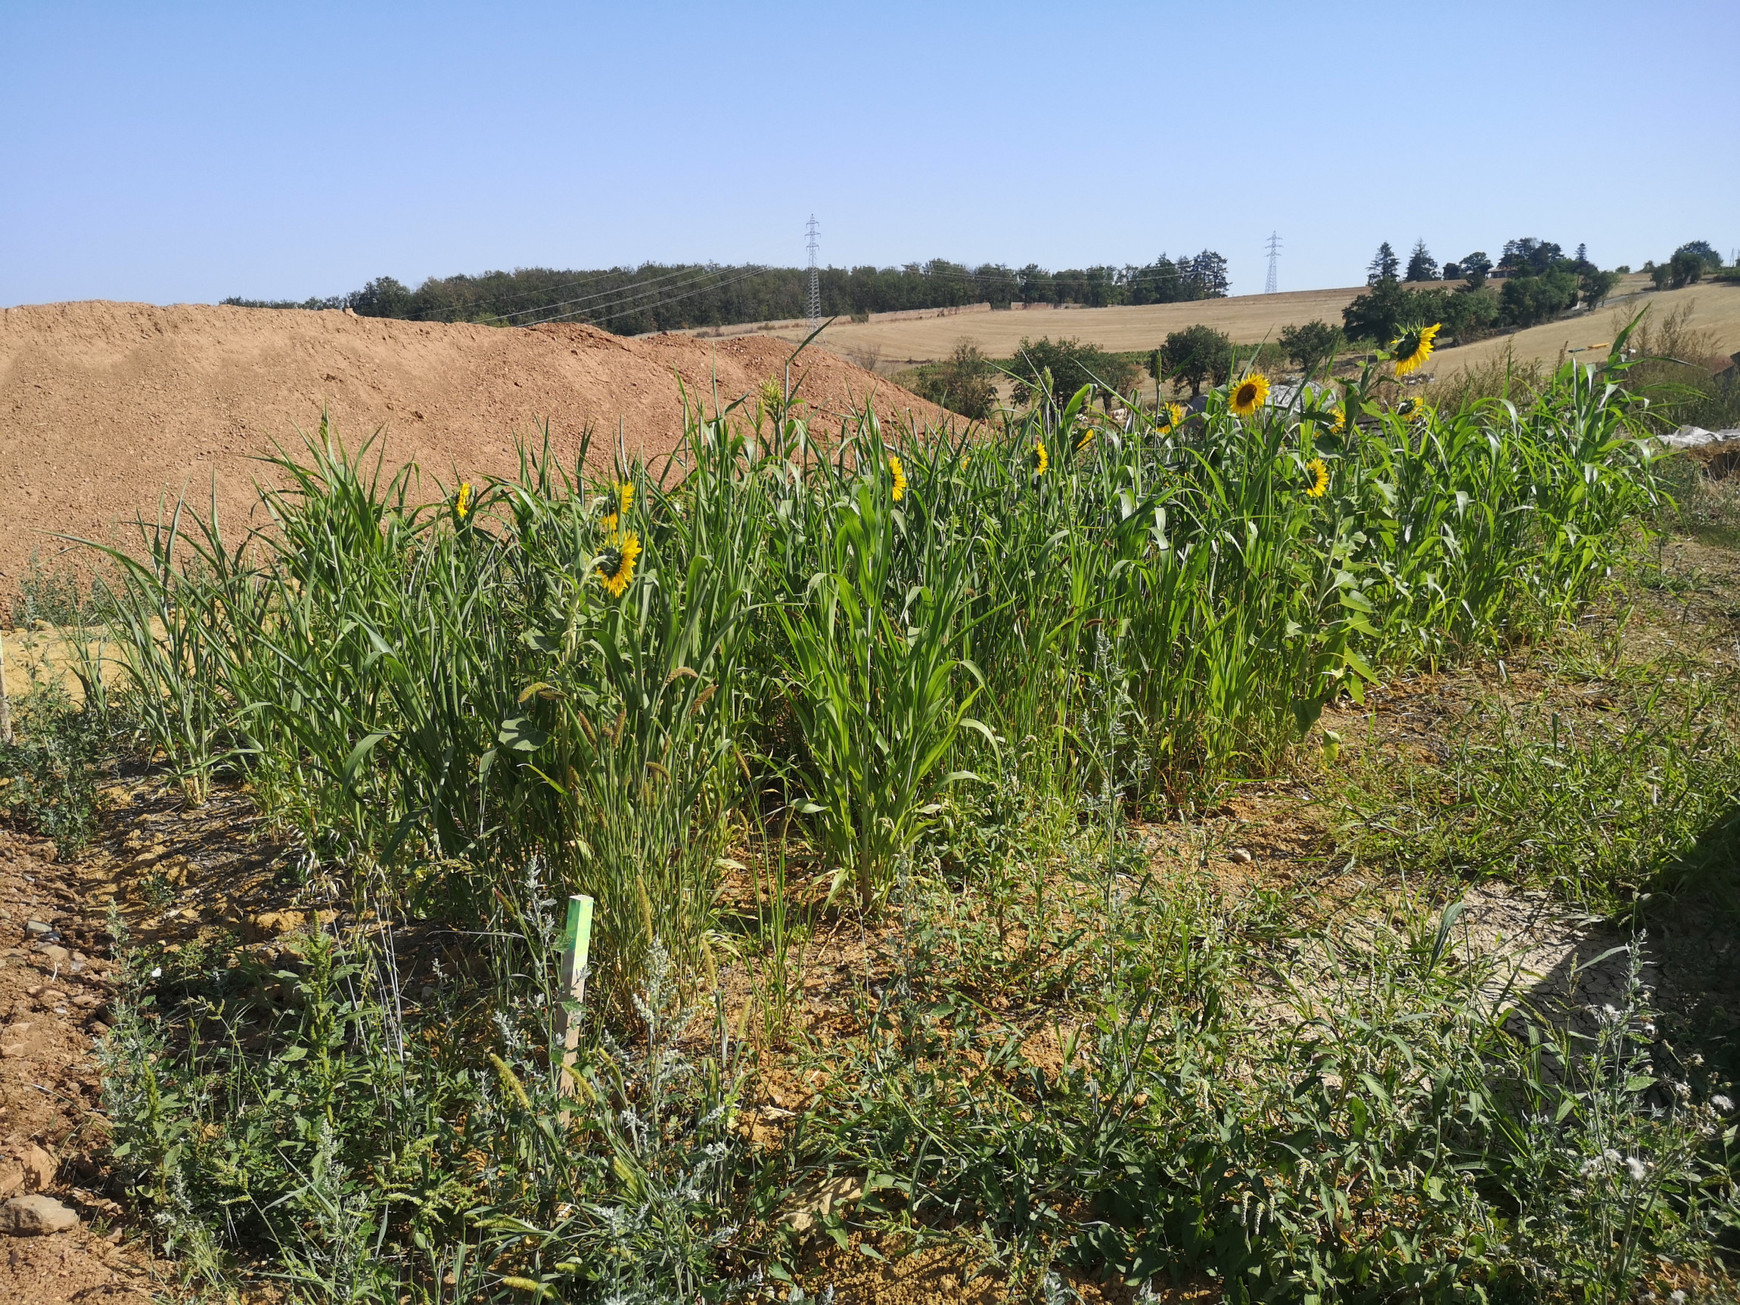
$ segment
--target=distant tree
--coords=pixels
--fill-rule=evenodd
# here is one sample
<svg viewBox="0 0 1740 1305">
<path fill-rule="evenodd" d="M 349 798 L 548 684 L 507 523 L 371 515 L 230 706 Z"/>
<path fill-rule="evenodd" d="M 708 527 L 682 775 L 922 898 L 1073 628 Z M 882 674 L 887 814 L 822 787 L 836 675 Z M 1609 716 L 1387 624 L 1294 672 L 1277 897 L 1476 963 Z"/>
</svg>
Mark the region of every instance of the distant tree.
<svg viewBox="0 0 1740 1305">
<path fill-rule="evenodd" d="M 981 296 L 995 310 L 1008 309 L 1020 291 L 1020 285 L 1016 274 L 1004 265 L 988 265 L 976 268 L 973 275 Z"/>
<path fill-rule="evenodd" d="M 1483 286 L 1492 268 L 1492 263 L 1485 251 L 1474 251 L 1460 261 L 1461 273 L 1470 290 L 1477 290 Z"/>
<path fill-rule="evenodd" d="M 1383 346 L 1395 337 L 1403 323 L 1413 325 L 1420 312 L 1415 293 L 1407 290 L 1393 277 L 1385 277 L 1375 282 L 1367 292 L 1359 296 L 1343 310 L 1345 332 L 1350 338 L 1368 340 Z"/>
<path fill-rule="evenodd" d="M 1411 253 L 1406 270 L 1405 280 L 1409 282 L 1420 282 L 1438 279 L 1438 264 L 1429 252 L 1422 238 L 1418 240 Z"/>
<path fill-rule="evenodd" d="M 1551 270 L 1553 263 L 1563 257 L 1562 246 L 1552 242 L 1542 242 L 1530 236 L 1506 242 L 1497 266 L 1508 275 L 1542 275 Z"/>
<path fill-rule="evenodd" d="M 1444 296 L 1438 315 L 1448 333 L 1459 343 L 1467 343 L 1485 334 L 1498 319 L 1500 306 L 1498 296 L 1490 286 L 1472 290 L 1465 286 Z"/>
<path fill-rule="evenodd" d="M 1459 264 L 1453 261 L 1442 264 L 1441 275 L 1444 281 L 1453 281 L 1461 279 L 1463 273 Z"/>
<path fill-rule="evenodd" d="M 1599 307 L 1606 299 L 1619 279 L 1619 274 L 1615 271 L 1605 271 L 1586 264 L 1587 270 L 1583 271 L 1579 278 L 1579 294 L 1581 303 L 1591 309 Z"/>
<path fill-rule="evenodd" d="M 1204 325 L 1196 325 L 1168 334 L 1159 351 L 1160 364 L 1166 377 L 1175 383 L 1182 382 L 1190 386 L 1192 397 L 1199 396 L 1204 384 L 1220 384 L 1230 375 L 1234 354 L 1232 342 L 1226 334 Z"/>
<path fill-rule="evenodd" d="M 1020 297 L 1023 303 L 1049 303 L 1056 302 L 1054 280 L 1050 272 L 1034 264 L 1029 264 L 1016 273 Z"/>
<path fill-rule="evenodd" d="M 1500 316 L 1506 325 L 1523 328 L 1548 320 L 1575 305 L 1580 289 L 1578 277 L 1568 270 L 1551 270 L 1543 275 L 1524 275 L 1507 278 L 1500 293 Z"/>
<path fill-rule="evenodd" d="M 1613 270 L 1621 276 L 1630 274 L 1632 270 L 1629 264 L 1620 264 Z"/>
<path fill-rule="evenodd" d="M 1579 242 L 1574 255 L 1574 261 L 1580 264 L 1584 264 L 1588 263 L 1586 243 Z"/>
<path fill-rule="evenodd" d="M 1668 266 L 1671 287 L 1677 289 L 1699 280 L 1708 268 L 1705 261 L 1698 253 L 1682 248 L 1671 257 Z"/>
<path fill-rule="evenodd" d="M 1652 262 L 1645 265 L 1645 269 L 1650 275 L 1653 289 L 1659 291 L 1665 289 L 1668 284 L 1671 270 L 1669 266 L 1665 264 L 1656 265 Z"/>
<path fill-rule="evenodd" d="M 1181 269 L 1188 263 L 1185 279 L 1194 291 L 1190 298 L 1218 298 L 1227 296 L 1230 284 L 1227 272 L 1227 260 L 1215 251 L 1205 249 L 1192 258 L 1181 260 L 1180 265 Z"/>
<path fill-rule="evenodd" d="M 1368 267 L 1367 285 L 1374 285 L 1383 280 L 1393 280 L 1397 278 L 1399 269 L 1399 261 L 1390 243 L 1386 241 L 1381 243 L 1377 252 Z"/>
<path fill-rule="evenodd" d="M 1708 241 L 1697 240 L 1685 243 L 1674 252 L 1676 257 L 1682 254 L 1690 254 L 1699 258 L 1707 271 L 1719 271 L 1723 265 L 1722 257 Z"/>
<path fill-rule="evenodd" d="M 937 405 L 973 420 L 987 420 L 996 409 L 995 371 L 991 363 L 971 340 L 958 342 L 949 359 L 922 369 L 913 391 Z"/>
<path fill-rule="evenodd" d="M 1051 395 L 1059 402 L 1066 402 L 1084 385 L 1093 385 L 1099 392 L 1124 392 L 1134 378 L 1134 366 L 1122 357 L 1074 340 L 1052 340 L 1045 338 L 1035 341 L 1022 338 L 1011 367 L 1014 376 L 1013 395 L 1018 404 L 1037 398 L 1043 388 L 1043 378 L 1049 372 Z"/>
<path fill-rule="evenodd" d="M 390 276 L 382 276 L 368 282 L 350 297 L 350 307 L 360 316 L 391 318 L 404 318 L 410 316 L 413 305 L 413 295 L 409 288 Z"/>
<path fill-rule="evenodd" d="M 1320 320 L 1314 320 L 1303 325 L 1289 325 L 1283 328 L 1280 335 L 1280 344 L 1290 359 L 1308 376 L 1320 365 L 1330 359 L 1346 342 L 1341 328 Z"/>
</svg>

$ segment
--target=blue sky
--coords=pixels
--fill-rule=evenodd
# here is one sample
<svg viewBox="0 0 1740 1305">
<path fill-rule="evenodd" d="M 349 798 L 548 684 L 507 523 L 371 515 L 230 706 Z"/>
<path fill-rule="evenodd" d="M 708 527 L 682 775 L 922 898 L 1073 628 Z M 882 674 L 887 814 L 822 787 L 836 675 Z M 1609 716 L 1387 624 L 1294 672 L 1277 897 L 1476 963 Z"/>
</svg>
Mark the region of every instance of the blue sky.
<svg viewBox="0 0 1740 1305">
<path fill-rule="evenodd" d="M 1283 235 L 1282 289 L 1356 283 L 1380 239 L 1404 251 L 1419 236 L 1443 259 L 1526 235 L 1587 246 L 1600 264 L 1641 263 L 1693 238 L 1740 246 L 1740 169 L 1731 155 L 1740 99 L 1723 56 L 1740 42 L 1740 3 L 1705 3 L 1377 5 L 677 4 L 104 4 L 0 0 L 0 305 L 89 297 L 167 302 L 340 293 L 383 273 L 413 284 L 428 275 L 526 265 L 580 267 L 685 260 L 801 264 L 805 218 L 819 217 L 824 262 L 889 264 L 937 257 L 1069 267 L 1214 248 L 1229 257 L 1234 293 L 1261 290 L 1269 230 Z"/>
</svg>

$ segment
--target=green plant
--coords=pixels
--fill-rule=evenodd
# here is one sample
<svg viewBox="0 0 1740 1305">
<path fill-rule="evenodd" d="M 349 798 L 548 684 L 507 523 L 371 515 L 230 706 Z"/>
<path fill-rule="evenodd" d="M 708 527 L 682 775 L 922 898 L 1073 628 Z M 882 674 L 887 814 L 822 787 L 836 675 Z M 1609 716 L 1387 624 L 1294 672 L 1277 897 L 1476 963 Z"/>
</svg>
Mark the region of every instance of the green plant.
<svg viewBox="0 0 1740 1305">
<path fill-rule="evenodd" d="M 96 709 L 77 707 L 59 684 L 37 684 L 23 697 L 14 699 L 14 742 L 0 742 L 0 820 L 54 841 L 59 857 L 67 860 L 86 845 L 96 832 L 101 772 L 112 751 L 109 726 Z"/>
</svg>

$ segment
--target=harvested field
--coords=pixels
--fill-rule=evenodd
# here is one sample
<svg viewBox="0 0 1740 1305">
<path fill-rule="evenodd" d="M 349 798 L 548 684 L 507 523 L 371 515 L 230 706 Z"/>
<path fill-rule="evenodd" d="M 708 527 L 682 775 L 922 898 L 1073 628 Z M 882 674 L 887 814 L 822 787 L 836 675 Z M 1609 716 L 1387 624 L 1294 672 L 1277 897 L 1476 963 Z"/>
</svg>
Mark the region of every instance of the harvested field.
<svg viewBox="0 0 1740 1305">
<path fill-rule="evenodd" d="M 35 550 L 49 556 L 57 547 L 52 531 L 108 540 L 142 508 L 153 516 L 160 492 L 207 502 L 215 474 L 221 507 L 235 526 L 246 520 L 261 455 L 317 426 L 323 405 L 352 447 L 380 429 L 389 463 L 413 462 L 442 480 L 514 470 L 514 442 L 548 419 L 556 448 L 571 458 L 586 428 L 594 430 L 593 462 L 608 461 L 620 421 L 635 453 L 660 454 L 675 446 L 683 428 L 678 378 L 699 392 L 735 399 L 782 372 L 792 346 L 768 337 L 705 342 L 681 335 L 626 340 L 577 323 L 518 330 L 360 318 L 349 314 L 185 305 L 166 307 L 93 301 L 0 310 L 0 477 L 8 486 L 7 530 L 0 540 L 0 590 L 13 588 Z M 936 420 L 938 410 L 833 355 L 810 355 L 802 393 L 830 423 L 874 389 L 886 417 L 908 409 L 921 420 Z"/>
<path fill-rule="evenodd" d="M 818 342 L 837 354 L 873 366 L 894 369 L 945 358 L 961 340 L 971 341 L 990 357 L 1010 357 L 1023 337 L 1072 338 L 1120 353 L 1153 349 L 1171 332 L 1196 324 L 1208 325 L 1245 344 L 1277 339 L 1283 327 L 1319 319 L 1339 325 L 1342 311 L 1365 286 L 1134 307 L 1059 309 L 1047 306 L 1001 312 L 977 311 L 879 315 L 862 324 L 840 321 L 827 328 Z M 1432 363 L 1440 378 L 1513 351 L 1518 361 L 1555 362 L 1562 350 L 1583 349 L 1612 340 L 1616 325 L 1647 305 L 1658 319 L 1690 302 L 1695 305 L 1692 326 L 1713 333 L 1725 354 L 1740 350 L 1740 286 L 1704 283 L 1673 291 L 1652 292 L 1646 275 L 1633 273 L 1621 280 L 1612 299 L 1600 310 L 1440 351 Z M 808 330 L 799 323 L 770 332 L 780 339 L 801 340 Z"/>
</svg>

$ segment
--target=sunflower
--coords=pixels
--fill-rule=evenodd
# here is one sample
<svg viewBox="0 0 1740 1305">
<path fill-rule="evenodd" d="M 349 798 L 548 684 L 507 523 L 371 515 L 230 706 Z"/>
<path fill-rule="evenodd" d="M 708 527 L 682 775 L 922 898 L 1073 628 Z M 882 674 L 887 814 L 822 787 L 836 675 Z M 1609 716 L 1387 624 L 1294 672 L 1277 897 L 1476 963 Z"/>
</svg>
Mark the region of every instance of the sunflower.
<svg viewBox="0 0 1740 1305">
<path fill-rule="evenodd" d="M 1394 358 L 1396 375 L 1405 375 L 1418 370 L 1427 360 L 1433 351 L 1435 339 L 1441 328 L 1441 324 L 1436 323 L 1428 327 L 1416 328 L 1405 333 L 1391 345 L 1390 351 Z"/>
<path fill-rule="evenodd" d="M 1232 412 L 1242 417 L 1250 415 L 1258 410 L 1265 402 L 1269 391 L 1269 381 L 1262 373 L 1251 373 L 1230 392 L 1229 400 Z"/>
<path fill-rule="evenodd" d="M 899 502 L 904 496 L 907 485 L 907 480 L 899 457 L 895 455 L 889 455 L 888 462 L 892 475 L 893 481 L 891 498 L 895 502 Z"/>
<path fill-rule="evenodd" d="M 1049 466 L 1049 455 L 1043 440 L 1036 442 L 1033 452 L 1035 469 L 1034 474 L 1036 478 L 1045 476 Z"/>
<path fill-rule="evenodd" d="M 1333 410 L 1333 421 L 1330 427 L 1330 434 L 1339 434 L 1345 431 L 1347 424 L 1347 417 L 1345 407 L 1338 405 Z"/>
<path fill-rule="evenodd" d="M 1166 403 L 1160 411 L 1159 416 L 1159 426 L 1161 430 L 1169 432 L 1177 429 L 1185 419 L 1186 413 L 1182 406 L 1176 403 Z"/>
<path fill-rule="evenodd" d="M 1092 442 L 1096 433 L 1093 429 L 1089 429 L 1081 438 L 1077 443 L 1074 450 L 1079 453 L 1085 450 Z"/>
<path fill-rule="evenodd" d="M 1325 462 L 1320 458 L 1313 458 L 1306 464 L 1306 470 L 1312 477 L 1312 484 L 1304 491 L 1310 498 L 1320 498 L 1325 495 L 1329 486 L 1329 473 Z"/>
<path fill-rule="evenodd" d="M 461 482 L 455 497 L 454 508 L 455 517 L 461 525 L 467 520 L 473 510 L 474 504 L 474 494 L 470 482 Z"/>
<path fill-rule="evenodd" d="M 632 581 L 636 560 L 641 550 L 641 545 L 637 534 L 630 530 L 621 533 L 607 550 L 596 559 L 595 566 L 602 579 L 605 588 L 612 597 L 620 597 Z"/>
<path fill-rule="evenodd" d="M 1427 415 L 1429 410 L 1427 405 L 1423 399 L 1411 396 L 1402 400 L 1394 409 L 1396 415 L 1404 421 L 1416 421 L 1422 419 Z"/>
<path fill-rule="evenodd" d="M 619 513 L 625 517 L 631 509 L 635 492 L 633 482 L 623 482 L 617 487 L 619 499 Z"/>
</svg>

